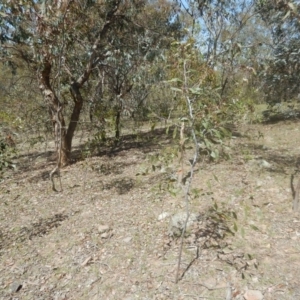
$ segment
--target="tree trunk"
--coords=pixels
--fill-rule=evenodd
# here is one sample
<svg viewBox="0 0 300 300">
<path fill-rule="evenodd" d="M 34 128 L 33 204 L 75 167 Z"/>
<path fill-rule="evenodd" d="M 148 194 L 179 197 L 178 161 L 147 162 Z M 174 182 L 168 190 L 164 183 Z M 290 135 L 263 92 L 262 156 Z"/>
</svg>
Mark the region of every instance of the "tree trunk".
<svg viewBox="0 0 300 300">
<path fill-rule="evenodd" d="M 105 24 L 98 34 L 98 36 L 94 43 L 92 53 L 84 71 L 80 77 L 72 82 L 70 89 L 74 102 L 74 106 L 69 125 L 67 131 L 66 129 L 65 122 L 62 111 L 62 107 L 63 107 L 53 89 L 50 82 L 51 66 L 51 57 L 46 55 L 43 62 L 43 69 L 40 75 L 40 89 L 49 108 L 50 108 L 53 120 L 56 143 L 56 149 L 58 156 L 58 163 L 57 167 L 68 165 L 70 162 L 72 144 L 72 140 L 79 120 L 80 114 L 83 104 L 83 99 L 80 90 L 84 83 L 88 80 L 91 73 L 99 61 L 101 49 L 100 41 L 102 44 L 102 39 L 108 34 L 109 30 L 113 23 L 112 21 L 115 20 L 115 15 L 122 1 L 116 0 L 111 2 L 111 9 L 107 12 Z M 72 79 L 73 78 L 72 74 L 70 74 Z"/>
<path fill-rule="evenodd" d="M 72 147 L 72 142 L 77 125 L 78 125 L 79 119 L 83 104 L 83 98 L 80 92 L 80 87 L 78 83 L 74 81 L 71 85 L 70 90 L 74 101 L 74 105 L 70 121 L 64 141 L 66 149 L 70 152 Z"/>
<path fill-rule="evenodd" d="M 70 120 L 67 131 L 66 129 L 64 117 L 62 111 L 62 105 L 59 100 L 51 86 L 50 80 L 51 68 L 51 64 L 48 60 L 44 60 L 44 68 L 40 75 L 40 89 L 42 93 L 51 113 L 53 125 L 57 156 L 58 162 L 58 166 L 61 167 L 68 165 L 70 162 L 71 154 L 72 142 L 74 135 L 79 119 L 81 111 L 83 104 L 83 100 L 82 96 L 80 92 L 80 85 L 76 82 L 72 82 L 70 89 L 74 102 L 74 106 Z"/>
<path fill-rule="evenodd" d="M 51 113 L 54 132 L 55 141 L 56 149 L 58 160 L 58 167 L 63 166 L 69 164 L 70 153 L 70 149 L 65 142 L 66 138 L 66 133 L 65 122 L 62 111 L 62 105 L 59 100 L 51 86 L 50 80 L 51 68 L 51 64 L 45 57 L 44 63 L 44 67 L 40 75 L 40 85 L 39 87 L 44 97 L 45 102 L 48 106 Z"/>
<path fill-rule="evenodd" d="M 115 126 L 115 136 L 116 140 L 119 140 L 120 136 L 120 126 L 121 116 L 121 112 L 119 108 L 116 113 Z"/>
</svg>

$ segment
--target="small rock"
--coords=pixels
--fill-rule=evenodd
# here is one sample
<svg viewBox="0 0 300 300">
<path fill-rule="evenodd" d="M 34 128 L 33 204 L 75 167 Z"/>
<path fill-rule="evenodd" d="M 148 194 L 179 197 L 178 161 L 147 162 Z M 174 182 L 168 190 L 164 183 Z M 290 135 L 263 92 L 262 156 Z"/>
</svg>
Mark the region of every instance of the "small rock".
<svg viewBox="0 0 300 300">
<path fill-rule="evenodd" d="M 170 216 L 170 213 L 166 212 L 161 213 L 158 217 L 158 219 L 159 221 L 164 219 Z"/>
<path fill-rule="evenodd" d="M 265 160 L 261 160 L 259 163 L 260 166 L 264 168 L 271 168 L 272 166 L 270 163 Z"/>
<path fill-rule="evenodd" d="M 109 231 L 110 229 L 111 228 L 107 225 L 100 225 L 99 227 L 98 225 L 98 230 L 99 234 L 102 234 Z"/>
<path fill-rule="evenodd" d="M 127 237 L 122 240 L 126 243 L 129 243 L 132 239 L 132 237 Z"/>
<path fill-rule="evenodd" d="M 256 183 L 257 187 L 260 187 L 264 185 L 263 181 L 259 180 L 258 179 Z"/>
<path fill-rule="evenodd" d="M 106 239 L 110 237 L 110 234 L 107 232 L 105 232 L 101 234 L 101 238 Z"/>
<path fill-rule="evenodd" d="M 179 212 L 171 217 L 170 226 L 170 230 L 169 234 L 172 236 L 181 236 L 186 220 L 187 215 L 186 212 Z M 186 233 L 187 237 L 189 234 L 188 230 L 191 225 L 196 221 L 197 221 L 197 215 L 193 213 L 190 213 L 188 221 L 186 227 Z"/>
<path fill-rule="evenodd" d="M 263 294 L 258 290 L 247 290 L 244 295 L 245 300 L 262 300 L 263 298 Z"/>
<path fill-rule="evenodd" d="M 11 286 L 11 292 L 14 293 L 15 293 L 21 290 L 22 286 L 23 285 L 19 282 L 16 281 L 12 283 Z"/>
</svg>

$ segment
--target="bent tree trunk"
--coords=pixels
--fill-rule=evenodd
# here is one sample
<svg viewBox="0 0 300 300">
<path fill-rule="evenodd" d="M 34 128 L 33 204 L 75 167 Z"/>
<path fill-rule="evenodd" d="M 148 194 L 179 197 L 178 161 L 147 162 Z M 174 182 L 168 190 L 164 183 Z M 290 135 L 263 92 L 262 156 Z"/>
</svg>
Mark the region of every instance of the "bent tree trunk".
<svg viewBox="0 0 300 300">
<path fill-rule="evenodd" d="M 66 130 L 65 122 L 62 111 L 62 106 L 54 90 L 51 85 L 50 77 L 51 73 L 51 55 L 45 57 L 43 63 L 43 68 L 40 74 L 40 89 L 44 97 L 46 103 L 50 109 L 53 120 L 56 143 L 56 149 L 58 156 L 58 167 L 64 166 L 69 164 L 70 160 L 73 136 L 77 126 L 83 104 L 83 99 L 80 90 L 85 82 L 88 80 L 92 71 L 99 62 L 101 51 L 105 51 L 101 44 L 104 37 L 108 34 L 109 30 L 113 23 L 112 21 L 117 21 L 116 14 L 122 1 L 116 0 L 110 4 L 111 9 L 106 13 L 106 22 L 100 30 L 92 48 L 93 49 L 86 67 L 81 76 L 77 80 L 73 80 L 70 86 L 70 90 L 74 103 L 73 111 L 70 120 L 70 122 Z"/>
<path fill-rule="evenodd" d="M 43 95 L 45 102 L 49 108 L 52 116 L 52 121 L 54 129 L 55 142 L 58 162 L 58 166 L 63 166 L 69 162 L 70 149 L 66 148 L 65 140 L 66 132 L 65 122 L 62 111 L 62 105 L 59 100 L 57 96 L 52 88 L 50 81 L 51 67 L 51 63 L 46 59 L 45 59 L 43 68 L 40 74 L 40 85 L 39 87 Z"/>
<path fill-rule="evenodd" d="M 44 63 L 44 67 L 40 75 L 40 89 L 44 97 L 44 99 L 50 110 L 52 116 L 52 120 L 54 129 L 54 133 L 57 156 L 57 162 L 59 167 L 67 166 L 70 162 L 72 143 L 73 138 L 78 122 L 83 103 L 83 99 L 80 93 L 79 88 L 76 82 L 72 84 L 70 89 L 72 96 L 74 100 L 74 106 L 69 125 L 67 130 L 62 110 L 63 107 L 51 85 L 50 81 L 51 67 L 51 63 L 47 59 Z"/>
</svg>

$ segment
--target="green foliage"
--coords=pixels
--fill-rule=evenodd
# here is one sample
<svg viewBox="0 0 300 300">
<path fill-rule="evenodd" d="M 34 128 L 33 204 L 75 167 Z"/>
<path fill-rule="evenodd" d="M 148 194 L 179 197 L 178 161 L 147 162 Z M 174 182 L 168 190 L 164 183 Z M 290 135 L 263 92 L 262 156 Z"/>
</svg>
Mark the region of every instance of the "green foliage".
<svg viewBox="0 0 300 300">
<path fill-rule="evenodd" d="M 173 146 L 164 147 L 163 151 L 161 153 L 148 155 L 147 159 L 151 165 L 153 171 L 160 170 L 164 170 L 170 166 L 173 162 L 175 158 L 178 158 L 178 151 L 179 149 L 177 145 L 171 145 Z"/>
<path fill-rule="evenodd" d="M 180 117 L 179 121 L 186 120 L 188 128 L 193 127 L 199 142 L 200 152 L 208 155 L 213 159 L 219 159 L 220 151 L 216 145 L 222 145 L 224 138 L 230 136 L 230 132 L 224 127 L 228 121 L 233 122 L 240 107 L 234 101 L 227 101 L 221 98 L 219 91 L 216 73 L 206 65 L 202 58 L 201 54 L 195 45 L 195 41 L 191 39 L 184 43 L 173 43 L 170 53 L 169 74 L 173 76 L 170 80 L 166 81 L 166 85 L 170 87 L 174 99 L 176 99 L 175 110 Z M 191 112 L 192 110 L 193 118 L 191 118 Z M 189 134 L 187 138 L 192 138 Z"/>
<path fill-rule="evenodd" d="M 299 59 L 299 46 L 300 48 L 299 38 L 300 28 L 299 23 L 300 13 L 299 15 L 300 7 L 299 2 L 285 0 L 281 1 L 265 0 L 267 1 L 259 1 L 256 5 L 256 9 L 272 33 L 272 50 L 269 56 L 265 58 L 263 67 L 261 69 L 260 76 L 263 86 L 263 90 L 265 94 L 265 98 L 268 103 L 274 104 L 298 98 L 300 92 L 299 83 L 300 68 Z"/>
<path fill-rule="evenodd" d="M 16 150 L 15 146 L 10 144 L 10 140 L 7 138 L 1 138 L 0 141 L 0 178 L 6 170 L 9 169 L 14 169 L 17 167 L 16 166 L 12 161 L 12 157 L 15 156 L 16 152 Z"/>
<path fill-rule="evenodd" d="M 198 7 L 200 14 L 191 14 L 200 18 L 206 13 L 202 23 L 192 19 L 186 14 L 174 9 L 174 5 L 166 1 L 138 1 L 129 2 L 117 1 L 59 2 L 54 10 L 49 2 L 15 1 L 4 0 L 0 8 L 1 16 L 0 23 L 0 55 L 11 67 L 18 77 L 14 77 L 17 87 L 5 80 L 5 86 L 11 85 L 10 93 L 5 94 L 5 103 L 20 103 L 20 109 L 16 114 L 12 104 L 8 114 L 3 114 L 4 119 L 13 114 L 21 119 L 22 125 L 39 137 L 52 131 L 53 113 L 58 106 L 63 108 L 66 132 L 73 126 L 78 123 L 81 107 L 89 112 L 91 123 L 90 129 L 96 134 L 88 141 L 91 147 L 96 148 L 103 143 L 113 127 L 118 131 L 123 127 L 127 119 L 133 118 L 139 127 L 138 121 L 150 121 L 153 130 L 160 120 L 165 126 L 174 125 L 173 138 L 177 141 L 182 120 L 186 120 L 186 133 L 191 127 L 195 129 L 201 154 L 206 154 L 212 159 L 218 159 L 222 153 L 223 140 L 230 135 L 226 125 L 246 115 L 253 105 L 253 98 L 258 97 L 252 84 L 256 75 L 254 56 L 257 48 L 245 46 L 249 41 L 245 32 L 241 33 L 251 12 L 236 6 L 237 1 L 230 1 L 224 5 L 219 6 L 219 1 L 208 2 L 206 6 L 195 6 L 193 1 L 189 1 L 191 7 Z M 52 103 L 42 103 L 42 98 L 38 93 L 38 84 L 34 84 L 34 79 L 41 78 L 41 72 L 50 63 L 49 83 L 58 98 Z M 208 30 L 209 44 L 216 43 L 205 52 L 203 45 L 207 42 L 201 33 L 202 27 L 210 28 L 218 14 L 219 18 L 215 26 L 220 29 L 217 40 L 210 39 L 215 34 Z M 191 135 L 188 134 L 183 146 L 188 148 Z M 192 105 L 193 118 L 191 118 L 187 98 Z M 226 16 L 230 19 L 233 27 L 227 26 Z M 245 64 L 251 59 L 251 67 Z M 74 92 L 82 97 L 74 98 Z M 32 15 L 40 16 L 33 20 Z M 25 68 L 29 68 L 29 72 L 24 72 Z M 250 82 L 245 84 L 244 79 Z M 81 101 L 86 104 L 79 105 Z"/>
<path fill-rule="evenodd" d="M 237 213 L 233 210 L 229 209 L 224 206 L 224 204 L 219 205 L 215 202 L 209 209 L 208 216 L 209 214 L 209 218 L 220 224 L 226 224 L 226 231 L 228 234 L 235 235 L 235 233 L 239 230 L 236 222 L 237 220 Z"/>
<path fill-rule="evenodd" d="M 56 122 L 56 114 L 59 109 L 59 121 L 62 125 L 60 134 L 65 145 L 62 150 L 66 164 L 71 150 L 66 148 L 70 147 L 75 130 L 79 121 L 84 102 L 90 101 L 90 116 L 93 120 L 94 113 L 99 116 L 99 107 L 103 107 L 107 110 L 104 114 L 113 113 L 116 135 L 119 135 L 122 125 L 123 111 L 132 115 L 137 114 L 141 117 L 147 117 L 148 110 L 143 108 L 146 99 L 149 93 L 150 82 L 143 78 L 163 49 L 168 48 L 173 35 L 180 38 L 182 32 L 180 20 L 174 20 L 174 12 L 170 3 L 166 1 L 160 1 L 160 9 L 157 9 L 157 3 L 142 0 L 134 1 L 89 1 L 85 3 L 73 2 L 58 2 L 54 8 L 50 2 L 14 1 L 4 0 L 0 6 L 1 17 L 0 22 L 0 58 L 15 70 L 19 68 L 29 68 L 32 78 L 40 80 L 37 85 L 41 89 L 45 102 L 43 114 L 38 113 L 34 116 L 43 115 L 45 123 Z M 35 95 L 32 102 L 29 96 L 27 84 L 27 99 L 23 102 L 27 112 L 37 110 L 35 98 L 40 98 Z M 105 128 L 100 134 L 105 134 Z"/>
<path fill-rule="evenodd" d="M 97 132 L 88 139 L 87 143 L 85 144 L 83 152 L 82 151 L 83 158 L 89 157 L 93 155 L 94 154 L 99 154 L 101 150 L 101 148 L 106 142 L 106 134 L 104 130 L 102 130 Z"/>
</svg>

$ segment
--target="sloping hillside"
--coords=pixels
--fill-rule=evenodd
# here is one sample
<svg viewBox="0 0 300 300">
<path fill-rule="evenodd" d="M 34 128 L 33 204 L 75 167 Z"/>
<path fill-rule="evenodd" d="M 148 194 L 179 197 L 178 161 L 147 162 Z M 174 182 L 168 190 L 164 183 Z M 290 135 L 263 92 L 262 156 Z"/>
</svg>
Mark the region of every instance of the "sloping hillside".
<svg viewBox="0 0 300 300">
<path fill-rule="evenodd" d="M 299 123 L 287 122 L 274 125 L 254 125 L 241 129 L 241 136 L 230 139 L 231 159 L 213 163 L 199 163 L 196 168 L 190 210 L 197 218 L 190 227 L 184 243 L 179 283 L 175 284 L 180 239 L 170 235 L 170 216 L 186 211 L 182 192 L 177 192 L 175 196 L 168 192 L 172 177 L 176 176 L 177 162 L 166 168 L 160 165 L 153 168 L 148 156 L 162 151 L 171 145 L 171 138 L 162 133 L 154 143 L 129 139 L 119 148 L 113 151 L 105 150 L 98 156 L 81 160 L 62 170 L 63 193 L 52 192 L 48 174 L 52 170 L 54 162 L 42 152 L 37 151 L 23 157 L 19 170 L 1 183 L 0 222 L 0 299 L 205 299 L 291 299 L 300 299 L 300 217 L 292 211 L 290 177 L 300 152 Z"/>
</svg>

